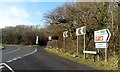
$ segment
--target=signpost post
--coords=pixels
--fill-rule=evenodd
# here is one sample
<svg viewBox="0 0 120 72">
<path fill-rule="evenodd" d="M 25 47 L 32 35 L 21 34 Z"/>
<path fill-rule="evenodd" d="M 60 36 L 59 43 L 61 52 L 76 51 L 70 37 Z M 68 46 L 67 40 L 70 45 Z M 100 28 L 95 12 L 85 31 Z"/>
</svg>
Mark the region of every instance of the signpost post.
<svg viewBox="0 0 120 72">
<path fill-rule="evenodd" d="M 55 47 L 58 48 L 57 42 L 59 37 L 57 36 L 52 36 L 52 40 L 55 40 Z"/>
<path fill-rule="evenodd" d="M 79 50 L 78 52 L 79 48 L 78 46 L 79 44 L 78 38 L 80 38 L 77 36 L 81 35 L 84 35 L 84 52 L 85 50 L 85 38 L 86 30 L 86 26 L 81 27 L 76 29 L 77 42 L 77 56 L 78 54 Z M 85 52 L 84 54 L 84 59 L 85 57 Z"/>
<path fill-rule="evenodd" d="M 68 37 L 68 31 L 64 31 L 66 32 L 63 32 L 64 44 L 64 51 L 66 54 L 66 37 Z"/>
<path fill-rule="evenodd" d="M 101 29 L 103 30 L 94 31 L 94 36 L 95 48 L 98 48 L 98 54 L 99 52 L 99 48 L 105 48 L 105 62 L 107 62 L 107 53 L 108 43 L 107 43 L 109 40 L 111 36 L 111 34 L 109 30 L 110 29 Z M 98 61 L 99 59 L 99 54 L 98 56 Z"/>
<path fill-rule="evenodd" d="M 36 36 L 36 46 L 38 43 L 38 36 Z"/>
<path fill-rule="evenodd" d="M 51 46 L 52 42 L 51 44 L 52 38 L 52 36 L 49 36 L 48 38 L 50 42 L 50 47 L 49 48 L 53 47 Z"/>
</svg>

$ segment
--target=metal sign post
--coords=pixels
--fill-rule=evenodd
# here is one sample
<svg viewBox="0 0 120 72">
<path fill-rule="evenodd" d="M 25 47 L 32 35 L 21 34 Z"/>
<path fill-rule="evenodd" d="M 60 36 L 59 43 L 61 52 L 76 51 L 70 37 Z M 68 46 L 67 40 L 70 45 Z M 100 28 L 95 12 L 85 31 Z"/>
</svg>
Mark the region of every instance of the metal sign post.
<svg viewBox="0 0 120 72">
<path fill-rule="evenodd" d="M 52 36 L 49 36 L 48 38 L 50 42 L 50 44 L 49 48 L 53 48 L 52 47 L 51 44 L 52 46 L 51 40 L 52 42 Z"/>
<path fill-rule="evenodd" d="M 85 41 L 85 33 L 84 36 L 84 52 L 85 50 L 85 46 L 86 48 Z M 86 57 L 85 52 L 84 54 L 84 60 Z"/>
<path fill-rule="evenodd" d="M 56 48 L 58 48 L 57 40 L 55 40 L 56 42 Z"/>
<path fill-rule="evenodd" d="M 103 30 L 99 30 L 94 32 L 94 36 L 95 48 L 99 48 L 97 49 L 98 53 L 100 48 L 105 48 L 105 62 L 107 62 L 107 53 L 108 43 L 107 43 L 109 40 L 111 36 L 111 34 L 109 30 L 110 29 L 101 29 Z M 99 56 L 98 54 L 98 58 L 99 60 Z"/>
<path fill-rule="evenodd" d="M 68 31 L 64 31 L 66 32 L 63 32 L 64 44 L 64 51 L 66 54 L 66 37 L 68 37 Z"/>
<path fill-rule="evenodd" d="M 77 42 L 77 56 L 79 53 L 78 54 L 79 50 L 79 45 L 78 42 L 79 44 L 78 37 L 80 35 L 84 35 L 84 50 L 85 52 L 85 38 L 86 30 L 86 26 L 81 27 L 76 29 Z M 85 53 L 84 52 L 84 57 L 85 57 Z"/>
<path fill-rule="evenodd" d="M 97 49 L 98 55 L 97 57 L 99 62 L 100 59 L 100 54 L 99 56 L 100 51 L 101 50 Z"/>
<path fill-rule="evenodd" d="M 38 36 L 36 36 L 36 46 L 38 43 Z"/>
<path fill-rule="evenodd" d="M 64 51 L 66 54 L 66 38 L 64 38 Z"/>
<path fill-rule="evenodd" d="M 78 35 L 77 38 L 77 57 L 78 55 L 79 50 L 78 52 L 79 47 L 78 49 L 79 44 L 78 39 Z"/>
<path fill-rule="evenodd" d="M 107 62 L 107 47 L 105 50 L 105 62 Z"/>
</svg>

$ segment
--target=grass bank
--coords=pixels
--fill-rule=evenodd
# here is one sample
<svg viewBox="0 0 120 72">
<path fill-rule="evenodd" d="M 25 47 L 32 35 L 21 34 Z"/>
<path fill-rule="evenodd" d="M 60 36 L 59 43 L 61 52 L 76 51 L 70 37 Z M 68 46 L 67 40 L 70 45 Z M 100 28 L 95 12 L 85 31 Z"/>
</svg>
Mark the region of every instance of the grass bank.
<svg viewBox="0 0 120 72">
<path fill-rule="evenodd" d="M 91 66 L 100 70 L 118 70 L 118 56 L 116 55 L 110 59 L 109 58 L 107 63 L 104 62 L 104 60 L 102 61 L 97 61 L 97 59 L 95 63 L 93 60 L 94 59 L 85 59 L 82 57 L 74 57 L 74 56 L 67 53 L 65 53 L 59 50 L 58 52 L 58 50 L 54 48 L 50 49 L 49 48 L 45 48 L 46 51 L 57 55 L 63 57 L 64 57 L 73 61 L 80 62 L 78 63 L 88 64 L 86 65 Z"/>
<path fill-rule="evenodd" d="M 0 49 L 4 48 L 4 46 L 0 45 Z"/>
</svg>

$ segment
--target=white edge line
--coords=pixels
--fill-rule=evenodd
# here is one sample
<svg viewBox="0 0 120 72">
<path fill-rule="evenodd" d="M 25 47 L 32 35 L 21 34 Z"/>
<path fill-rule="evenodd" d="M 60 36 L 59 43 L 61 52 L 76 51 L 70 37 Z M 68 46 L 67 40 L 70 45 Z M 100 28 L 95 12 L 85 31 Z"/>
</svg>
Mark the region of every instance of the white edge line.
<svg viewBox="0 0 120 72">
<path fill-rule="evenodd" d="M 12 68 L 5 63 L 2 63 L 13 72 L 15 72 Z"/>
<path fill-rule="evenodd" d="M 14 60 L 9 60 L 5 62 L 9 62 L 8 63 L 13 61 Z"/>
<path fill-rule="evenodd" d="M 23 56 L 15 58 L 11 60 L 5 61 L 8 63 L 13 61 L 14 59 L 14 61 L 21 58 L 32 54 L 36 52 L 37 50 L 36 48 L 34 51 Z"/>
<path fill-rule="evenodd" d="M 17 60 L 17 58 L 12 59 L 15 60 Z"/>
<path fill-rule="evenodd" d="M 19 49 L 16 49 L 12 51 L 4 53 L 3 54 L 3 55 L 14 52 L 20 50 L 22 48 L 17 48 Z"/>
<path fill-rule="evenodd" d="M 18 59 L 22 58 L 20 57 L 16 58 Z"/>
</svg>

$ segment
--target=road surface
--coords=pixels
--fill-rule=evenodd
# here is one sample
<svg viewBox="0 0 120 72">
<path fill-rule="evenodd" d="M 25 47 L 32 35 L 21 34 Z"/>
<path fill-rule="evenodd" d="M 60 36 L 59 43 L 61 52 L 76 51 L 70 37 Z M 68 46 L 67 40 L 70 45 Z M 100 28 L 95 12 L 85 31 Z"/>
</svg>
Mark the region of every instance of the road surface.
<svg viewBox="0 0 120 72">
<path fill-rule="evenodd" d="M 49 53 L 44 50 L 44 47 L 39 47 L 31 46 L 33 47 L 27 46 L 29 47 L 21 46 L 6 46 L 6 47 L 2 52 L 2 62 L 1 64 L 3 72 L 5 70 L 9 70 L 15 72 L 21 70 L 27 70 L 31 71 L 40 70 L 91 70 L 93 72 L 94 69 L 94 71 L 98 69 L 93 68 L 81 63 L 74 62 L 65 58 L 57 56 L 53 54 Z"/>
</svg>

